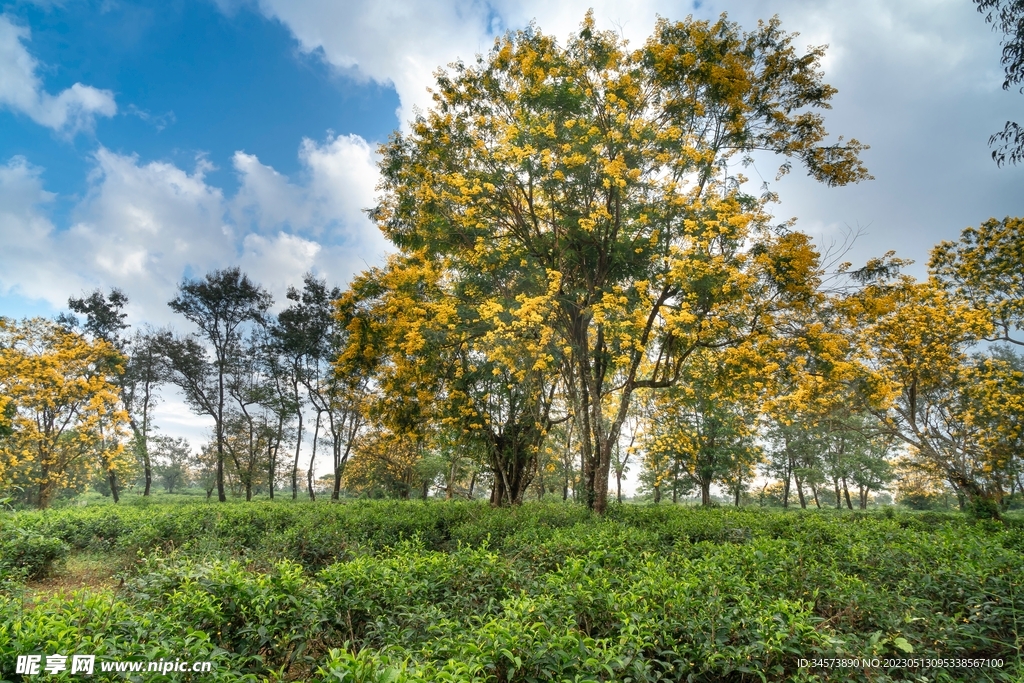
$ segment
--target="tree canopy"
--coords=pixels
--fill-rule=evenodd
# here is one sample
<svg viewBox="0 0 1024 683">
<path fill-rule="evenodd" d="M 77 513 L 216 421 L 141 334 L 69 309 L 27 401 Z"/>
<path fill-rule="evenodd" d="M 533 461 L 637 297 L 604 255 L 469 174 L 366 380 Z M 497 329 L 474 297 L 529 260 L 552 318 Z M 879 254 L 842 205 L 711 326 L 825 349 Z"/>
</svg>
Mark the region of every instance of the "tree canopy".
<svg viewBox="0 0 1024 683">
<path fill-rule="evenodd" d="M 588 504 L 604 510 L 612 453 L 635 390 L 670 387 L 695 349 L 725 347 L 769 329 L 780 314 L 807 299 L 818 270 L 817 255 L 803 236 L 772 227 L 764 206 L 773 196 L 755 198 L 741 191 L 738 178 L 726 174 L 728 162 L 762 149 L 782 155 L 780 174 L 790 171 L 793 158 L 825 185 L 842 185 L 870 178 L 858 156 L 865 146 L 855 140 L 828 142 L 821 114 L 836 90 L 824 83 L 819 67 L 823 47 L 799 54 L 776 18 L 747 33 L 724 18 L 716 22 L 659 20 L 651 39 L 635 50 L 614 34 L 596 30 L 590 14 L 564 47 L 534 26 L 499 38 L 491 52 L 473 64 L 458 63 L 438 76 L 433 108 L 413 122 L 410 135 L 395 134 L 382 149 L 382 200 L 371 213 L 388 237 L 406 253 L 433 262 L 445 277 L 463 281 L 515 269 L 535 274 L 532 296 L 549 298 L 555 312 L 550 324 L 560 343 L 550 362 L 560 369 L 569 408 L 579 421 Z M 487 299 L 489 291 L 468 289 Z"/>
</svg>

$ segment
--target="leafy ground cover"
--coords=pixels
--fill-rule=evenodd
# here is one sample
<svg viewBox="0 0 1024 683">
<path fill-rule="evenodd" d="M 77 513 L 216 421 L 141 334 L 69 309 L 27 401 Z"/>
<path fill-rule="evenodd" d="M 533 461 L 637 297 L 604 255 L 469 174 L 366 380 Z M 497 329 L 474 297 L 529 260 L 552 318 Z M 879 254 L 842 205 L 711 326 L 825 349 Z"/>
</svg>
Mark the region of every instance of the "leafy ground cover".
<svg viewBox="0 0 1024 683">
<path fill-rule="evenodd" d="M 501 511 L 473 503 L 361 502 L 338 505 L 269 503 L 102 506 L 7 514 L 0 518 L 0 678 L 13 681 L 16 654 L 81 652 L 109 659 L 212 660 L 206 680 L 308 680 L 345 682 L 454 681 L 702 681 L 862 680 L 1017 681 L 1024 679 L 1020 656 L 1024 627 L 1024 524 L 972 521 L 956 513 L 848 513 L 621 506 L 599 519 L 578 506 L 539 503 Z M 884 666 L 887 659 L 1002 659 L 1002 666 L 977 668 Z M 878 658 L 879 667 L 835 668 L 799 667 L 799 660 Z M 159 680 L 188 680 L 189 674 L 172 674 Z M 65 672 L 50 679 L 81 680 Z"/>
</svg>

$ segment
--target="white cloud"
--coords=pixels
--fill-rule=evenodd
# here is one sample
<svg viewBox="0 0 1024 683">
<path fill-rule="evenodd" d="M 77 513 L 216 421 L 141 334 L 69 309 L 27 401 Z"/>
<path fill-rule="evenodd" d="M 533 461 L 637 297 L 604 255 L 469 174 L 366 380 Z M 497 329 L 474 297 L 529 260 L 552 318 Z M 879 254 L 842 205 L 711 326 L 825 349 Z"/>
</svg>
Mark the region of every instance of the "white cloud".
<svg viewBox="0 0 1024 683">
<path fill-rule="evenodd" d="M 322 146 L 307 138 L 302 141 L 299 155 L 309 174 L 309 190 L 314 200 L 319 217 L 326 225 L 335 220 L 346 225 L 363 226 L 368 230 L 373 226 L 365 212 L 371 205 L 379 178 L 376 153 L 365 140 L 355 135 L 330 137 Z M 378 232 L 373 228 L 372 235 Z"/>
<path fill-rule="evenodd" d="M 491 44 L 492 13 L 486 2 L 479 0 L 421 0 L 417 2 L 398 0 L 362 0 L 339 2 L 332 0 L 258 0 L 259 7 L 266 16 L 278 19 L 291 30 L 305 51 L 322 50 L 326 61 L 342 70 L 383 83 L 393 83 L 401 98 L 399 118 L 403 123 L 411 118 L 413 105 L 426 108 L 431 101 L 426 89 L 432 82 L 432 73 L 458 56 L 470 60 L 474 54 L 488 50 Z"/>
<path fill-rule="evenodd" d="M 300 145 L 299 156 L 302 166 L 301 176 L 293 181 L 260 162 L 255 156 L 239 152 L 235 154 L 233 162 L 240 179 L 240 187 L 231 204 L 231 213 L 237 225 L 245 225 L 260 235 L 290 232 L 318 242 L 324 248 L 317 252 L 314 265 L 333 282 L 342 283 L 353 272 L 379 260 L 390 246 L 364 211 L 373 205 L 379 176 L 376 153 L 368 143 L 357 135 L 329 136 L 322 144 L 305 138 Z"/>
<path fill-rule="evenodd" d="M 10 159 L 6 165 L 0 166 L 0 244 L 0 293 L 7 294 L 14 293 L 33 298 L 55 299 L 66 298 L 68 287 L 76 285 L 81 281 L 65 271 L 63 265 L 64 255 L 48 251 L 54 246 L 54 228 L 47 214 L 48 207 L 56 196 L 43 190 L 42 169 L 31 165 L 21 156 Z"/>
<path fill-rule="evenodd" d="M 205 182 L 206 163 L 200 160 L 191 174 L 167 162 L 140 163 L 138 157 L 121 155 L 102 148 L 95 155 L 95 167 L 90 177 L 91 190 L 75 210 L 77 220 L 68 231 L 59 236 L 64 251 L 70 250 L 77 255 L 75 267 L 98 286 L 118 286 L 130 295 L 135 310 L 161 319 L 175 286 L 186 268 L 201 273 L 233 257 L 233 232 L 224 219 L 224 198 L 220 189 L 210 186 Z"/>
<path fill-rule="evenodd" d="M 112 116 L 118 111 L 112 92 L 76 83 L 55 96 L 46 92 L 36 73 L 38 65 L 22 43 L 30 38 L 29 29 L 15 25 L 7 16 L 0 16 L 0 105 L 27 116 L 40 125 L 71 135 L 93 127 L 96 116 Z"/>
<path fill-rule="evenodd" d="M 318 266 L 317 257 L 322 250 L 320 243 L 281 231 L 270 238 L 255 234 L 246 235 L 243 241 L 243 254 L 239 260 L 242 270 L 272 293 L 279 307 L 285 303 L 284 294 L 289 286 L 301 286 L 303 274 Z"/>
<path fill-rule="evenodd" d="M 388 245 L 362 209 L 372 205 L 377 176 L 374 153 L 366 142 L 355 136 L 331 137 L 320 143 L 304 139 L 298 152 L 304 170 L 293 181 L 251 156 L 238 151 L 233 160 L 241 185 L 232 198 L 206 180 L 209 164 L 200 158 L 191 172 L 164 161 L 141 162 L 137 156 L 120 155 L 102 147 L 95 153 L 89 191 L 73 210 L 75 220 L 68 230 L 55 230 L 46 212 L 54 196 L 43 189 L 42 171 L 18 156 L 0 168 L 0 219 L 4 249 L 0 251 L 0 293 L 15 292 L 64 308 L 68 296 L 96 287 L 119 287 L 129 295 L 133 322 L 169 323 L 173 317 L 167 306 L 184 274 L 199 276 L 213 269 L 239 264 L 257 281 L 268 287 L 280 304 L 289 285 L 300 285 L 303 273 L 312 270 L 341 286 L 357 271 L 380 260 Z"/>
</svg>

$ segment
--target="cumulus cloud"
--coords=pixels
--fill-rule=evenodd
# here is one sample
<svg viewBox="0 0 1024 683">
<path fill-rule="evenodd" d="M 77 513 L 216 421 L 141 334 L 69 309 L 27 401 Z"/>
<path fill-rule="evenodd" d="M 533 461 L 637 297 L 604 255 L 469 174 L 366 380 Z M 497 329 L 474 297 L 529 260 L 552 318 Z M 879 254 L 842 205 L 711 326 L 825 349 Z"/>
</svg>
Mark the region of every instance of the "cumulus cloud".
<svg viewBox="0 0 1024 683">
<path fill-rule="evenodd" d="M 400 120 L 404 122 L 411 118 L 413 107 L 427 108 L 431 101 L 426 89 L 431 83 L 433 71 L 458 57 L 470 59 L 477 53 L 489 49 L 493 32 L 500 24 L 487 3 L 481 0 L 423 0 L 416 2 L 397 0 L 357 0 L 339 3 L 332 0 L 258 0 L 259 8 L 265 15 L 279 20 L 291 30 L 305 51 L 320 51 L 329 63 L 351 74 L 383 83 L 393 83 L 401 99 Z"/>
<path fill-rule="evenodd" d="M 38 64 L 23 44 L 29 40 L 30 34 L 27 28 L 15 25 L 8 17 L 0 15 L 0 105 L 27 116 L 38 124 L 69 135 L 93 128 L 95 116 L 113 116 L 118 109 L 112 92 L 77 83 L 54 96 L 46 92 L 41 81 L 36 74 Z"/>
<path fill-rule="evenodd" d="M 328 246 L 335 245 L 379 257 L 387 247 L 387 243 L 366 214 L 366 209 L 373 205 L 375 190 L 379 177 L 376 151 L 364 140 L 357 135 L 329 136 L 322 144 L 309 139 L 302 140 L 298 153 L 302 168 L 298 178 L 290 179 L 262 163 L 253 155 L 237 152 L 232 161 L 240 181 L 240 187 L 231 204 L 231 211 L 236 224 L 249 226 L 255 232 L 266 234 L 285 229 L 319 240 Z"/>
<path fill-rule="evenodd" d="M 43 298 L 51 301 L 67 295 L 67 286 L 81 283 L 74 276 L 65 272 L 62 255 L 48 252 L 54 245 L 54 227 L 48 216 L 48 207 L 56 196 L 44 190 L 41 168 L 30 165 L 24 157 L 16 156 L 0 167 L 0 224 L 3 234 L 3 247 L 0 251 L 0 294 L 16 293 L 34 298 Z"/>
<path fill-rule="evenodd" d="M 67 233 L 60 236 L 78 255 L 80 269 L 105 286 L 118 286 L 128 293 L 140 310 L 158 312 L 163 310 L 183 272 L 187 269 L 201 273 L 222 263 L 224 258 L 232 256 L 234 237 L 232 229 L 224 220 L 224 199 L 222 191 L 207 184 L 205 177 L 208 165 L 200 159 L 191 173 L 167 162 L 140 163 L 138 157 L 118 154 L 102 148 L 95 155 L 95 166 L 90 177 L 91 190 L 75 210 L 76 220 Z"/>
<path fill-rule="evenodd" d="M 118 287 L 130 295 L 132 318 L 161 324 L 172 319 L 167 305 L 183 275 L 199 276 L 210 270 L 238 264 L 282 302 L 288 286 L 300 284 L 303 273 L 312 270 L 341 286 L 357 271 L 381 259 L 388 245 L 362 210 L 372 204 L 377 175 L 374 154 L 368 143 L 355 136 L 331 137 L 320 143 L 304 139 L 298 152 L 304 170 L 294 179 L 287 178 L 252 155 L 237 152 L 233 162 L 240 181 L 239 191 L 229 197 L 206 179 L 211 166 L 200 157 L 191 171 L 163 161 L 142 162 L 137 156 L 119 154 L 101 147 L 95 154 L 88 192 L 75 208 L 71 227 L 57 231 L 47 216 L 54 195 L 43 190 L 43 171 L 17 156 L 0 169 L 0 222 L 4 227 L 5 248 L 0 253 L 0 293 L 13 291 L 63 307 L 68 297 L 84 289 Z"/>
</svg>

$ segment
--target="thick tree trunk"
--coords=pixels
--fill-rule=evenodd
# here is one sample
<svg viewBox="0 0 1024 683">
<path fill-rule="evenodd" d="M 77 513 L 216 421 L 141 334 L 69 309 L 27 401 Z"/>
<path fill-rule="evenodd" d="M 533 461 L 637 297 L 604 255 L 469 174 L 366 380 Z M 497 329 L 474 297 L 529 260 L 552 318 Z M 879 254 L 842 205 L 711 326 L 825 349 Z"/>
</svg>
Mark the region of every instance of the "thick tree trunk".
<svg viewBox="0 0 1024 683">
<path fill-rule="evenodd" d="M 702 506 L 710 506 L 712 502 L 710 494 L 710 487 L 711 483 L 710 479 L 701 481 L 701 502 Z"/>
<path fill-rule="evenodd" d="M 851 499 L 848 488 L 846 477 L 842 477 L 842 488 L 845 499 L 848 509 L 853 510 Z"/>
</svg>

